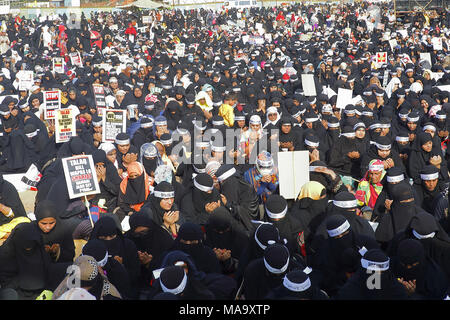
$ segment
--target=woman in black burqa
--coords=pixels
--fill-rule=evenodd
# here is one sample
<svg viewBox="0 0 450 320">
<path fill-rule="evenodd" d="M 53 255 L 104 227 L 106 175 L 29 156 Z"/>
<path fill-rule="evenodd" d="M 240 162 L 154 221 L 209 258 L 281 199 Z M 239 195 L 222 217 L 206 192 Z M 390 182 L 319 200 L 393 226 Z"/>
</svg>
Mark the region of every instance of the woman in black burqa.
<svg viewBox="0 0 450 320">
<path fill-rule="evenodd" d="M 135 298 L 137 294 L 138 282 L 140 271 L 140 263 L 139 258 L 135 244 L 130 240 L 124 237 L 115 220 L 115 219 L 109 216 L 102 216 L 94 225 L 94 227 L 90 235 L 90 239 L 99 239 L 106 244 L 110 258 L 115 259 L 124 265 L 130 278 L 131 286 L 130 298 Z"/>
</svg>

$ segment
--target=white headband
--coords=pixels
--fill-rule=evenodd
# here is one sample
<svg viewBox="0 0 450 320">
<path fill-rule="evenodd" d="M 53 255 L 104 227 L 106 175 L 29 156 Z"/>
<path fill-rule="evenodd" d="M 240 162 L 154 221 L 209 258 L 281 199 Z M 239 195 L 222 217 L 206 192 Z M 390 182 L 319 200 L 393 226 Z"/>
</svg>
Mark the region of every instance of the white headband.
<svg viewBox="0 0 450 320">
<path fill-rule="evenodd" d="M 265 258 L 264 259 L 264 263 L 267 270 L 271 273 L 276 274 L 280 274 L 284 273 L 287 269 L 289 264 L 289 257 L 287 260 L 286 264 L 282 267 L 279 269 L 274 268 L 270 266 L 267 262 Z"/>
<path fill-rule="evenodd" d="M 399 142 L 409 142 L 409 137 L 406 137 L 396 136 L 396 141 Z"/>
<path fill-rule="evenodd" d="M 295 283 L 291 281 L 285 275 L 283 282 L 283 286 L 291 291 L 297 292 L 301 292 L 305 291 L 311 287 L 311 282 L 309 278 L 309 277 L 302 283 Z"/>
<path fill-rule="evenodd" d="M 40 130 L 41 129 L 37 129 L 33 132 L 32 132 L 25 134 L 28 138 L 31 138 L 37 136 L 37 135 Z"/>
<path fill-rule="evenodd" d="M 335 128 L 340 127 L 340 123 L 338 122 L 334 123 L 326 122 L 328 123 L 328 127 L 333 128 Z"/>
<path fill-rule="evenodd" d="M 305 118 L 305 121 L 308 122 L 314 122 L 319 120 L 319 117 L 314 117 L 316 118 Z"/>
<path fill-rule="evenodd" d="M 186 274 L 183 269 L 184 275 L 184 277 L 182 281 L 179 286 L 173 289 L 168 289 L 168 288 L 164 286 L 164 284 L 160 280 L 161 287 L 164 292 L 172 293 L 172 294 L 176 295 L 184 291 L 185 288 L 187 283 L 187 278 Z"/>
<path fill-rule="evenodd" d="M 418 239 L 422 239 L 433 238 L 435 236 L 435 232 L 433 232 L 427 235 L 422 235 L 418 233 L 413 229 L 412 228 L 412 232 L 414 236 Z"/>
<path fill-rule="evenodd" d="M 195 144 L 196 147 L 200 147 L 200 148 L 204 147 L 208 147 L 210 146 L 210 142 L 200 141 L 196 141 Z"/>
<path fill-rule="evenodd" d="M 166 199 L 169 198 L 174 198 L 175 196 L 175 192 L 173 191 L 166 192 L 158 191 L 155 190 L 153 193 L 155 197 L 160 198 Z"/>
<path fill-rule="evenodd" d="M 441 115 L 437 114 L 435 116 L 436 119 L 443 119 L 441 120 L 446 119 L 446 115 L 445 114 Z"/>
<path fill-rule="evenodd" d="M 357 207 L 357 201 L 356 199 L 354 200 L 341 201 L 333 200 L 333 204 L 338 207 L 343 208 L 353 208 Z"/>
<path fill-rule="evenodd" d="M 100 261 L 98 261 L 98 265 L 101 267 L 104 267 L 106 264 L 108 260 L 108 252 L 106 252 L 106 254 L 104 258 Z"/>
<path fill-rule="evenodd" d="M 117 145 L 125 145 L 130 144 L 130 139 L 122 140 L 120 140 L 116 139 L 115 142 Z"/>
<path fill-rule="evenodd" d="M 288 206 L 286 206 L 284 210 L 282 212 L 278 213 L 273 213 L 268 210 L 266 206 L 266 211 L 268 216 L 273 219 L 279 219 L 283 218 L 286 214 L 288 210 Z"/>
<path fill-rule="evenodd" d="M 312 147 L 317 147 L 319 146 L 319 142 L 315 143 L 316 142 L 312 142 L 306 139 L 305 140 L 305 144 Z"/>
<path fill-rule="evenodd" d="M 423 127 L 423 131 L 428 130 L 432 130 L 434 133 L 436 130 L 436 128 L 432 125 L 427 125 Z"/>
<path fill-rule="evenodd" d="M 236 173 L 236 169 L 235 168 L 231 168 L 231 169 L 223 173 L 222 175 L 217 177 L 218 181 L 221 182 L 227 179 Z"/>
<path fill-rule="evenodd" d="M 415 122 L 419 121 L 420 117 L 410 118 L 408 115 L 407 120 L 409 122 Z"/>
<path fill-rule="evenodd" d="M 211 149 L 212 151 L 223 152 L 227 151 L 226 150 L 226 146 L 213 146 L 212 144 Z"/>
<path fill-rule="evenodd" d="M 208 192 L 212 190 L 213 190 L 214 187 L 213 186 L 209 187 L 208 186 L 204 186 L 200 184 L 194 179 L 194 186 L 198 189 L 204 192 Z"/>
<path fill-rule="evenodd" d="M 429 174 L 420 174 L 421 179 L 424 180 L 433 180 L 438 179 L 439 175 L 439 172 L 435 172 L 437 173 Z"/>
<path fill-rule="evenodd" d="M 165 120 L 157 120 L 159 121 L 155 121 L 155 124 L 156 126 L 167 125 L 167 121 Z"/>
<path fill-rule="evenodd" d="M 356 136 L 355 132 L 350 132 L 348 133 L 342 133 L 341 135 L 346 137 L 351 138 Z"/>
<path fill-rule="evenodd" d="M 344 223 L 337 228 L 331 230 L 327 230 L 329 237 L 335 237 L 339 235 L 340 235 L 346 231 L 350 228 L 350 225 L 348 221 L 346 220 Z"/>
<path fill-rule="evenodd" d="M 260 227 L 265 224 L 272 224 L 267 222 L 262 222 L 258 227 L 256 231 L 255 230 L 254 238 L 257 243 L 261 249 L 265 250 L 267 246 L 263 245 L 259 240 L 257 237 L 257 232 Z M 268 246 L 269 245 L 277 243 L 273 240 L 269 240 L 268 242 Z"/>
<path fill-rule="evenodd" d="M 370 130 L 381 128 L 381 124 L 377 123 L 373 124 L 370 126 L 369 127 Z"/>
<path fill-rule="evenodd" d="M 376 147 L 381 150 L 389 150 L 391 149 L 391 145 L 383 145 L 376 143 L 375 142 Z"/>
<path fill-rule="evenodd" d="M 404 180 L 404 176 L 402 173 L 401 175 L 393 176 L 387 176 L 387 182 L 394 183 L 399 182 Z"/>
<path fill-rule="evenodd" d="M 217 126 L 224 125 L 224 121 L 222 120 L 218 121 L 212 121 L 212 124 Z"/>
<path fill-rule="evenodd" d="M 153 122 L 149 122 L 147 123 L 141 123 L 140 126 L 142 128 L 148 128 L 153 127 Z"/>
<path fill-rule="evenodd" d="M 385 271 L 389 269 L 389 257 L 387 261 L 383 262 L 374 262 L 363 258 L 362 257 L 361 262 L 362 267 L 368 270 L 379 271 Z"/>
<path fill-rule="evenodd" d="M 187 129 L 183 129 L 177 128 L 177 132 L 182 135 L 189 134 L 189 131 Z"/>
<path fill-rule="evenodd" d="M 384 169 L 384 165 L 382 164 L 374 165 L 376 164 L 370 164 L 369 167 L 369 171 L 383 171 Z"/>
</svg>

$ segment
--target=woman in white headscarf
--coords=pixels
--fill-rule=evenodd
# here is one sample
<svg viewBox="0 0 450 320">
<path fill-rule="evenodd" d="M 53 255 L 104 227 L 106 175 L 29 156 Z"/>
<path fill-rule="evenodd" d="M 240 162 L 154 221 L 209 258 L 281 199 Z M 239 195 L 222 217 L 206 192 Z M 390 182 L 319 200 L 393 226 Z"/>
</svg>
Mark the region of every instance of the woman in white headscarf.
<svg viewBox="0 0 450 320">
<path fill-rule="evenodd" d="M 264 124 L 263 128 L 266 129 L 278 128 L 278 121 L 279 121 L 281 117 L 279 112 L 278 111 L 277 107 L 270 107 L 267 109 L 266 116 L 266 121 Z"/>
<path fill-rule="evenodd" d="M 390 98 L 391 98 L 393 91 L 394 93 L 397 89 L 402 87 L 402 84 L 399 78 L 395 77 L 393 77 L 390 81 L 386 87 L 385 91 L 389 99 Z"/>
</svg>

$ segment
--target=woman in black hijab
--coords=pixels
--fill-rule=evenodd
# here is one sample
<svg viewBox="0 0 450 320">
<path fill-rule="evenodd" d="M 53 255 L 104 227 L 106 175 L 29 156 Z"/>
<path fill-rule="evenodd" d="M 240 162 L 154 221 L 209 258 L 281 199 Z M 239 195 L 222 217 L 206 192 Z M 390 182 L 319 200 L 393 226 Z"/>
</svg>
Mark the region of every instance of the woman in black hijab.
<svg viewBox="0 0 450 320">
<path fill-rule="evenodd" d="M 392 202 L 389 214 L 384 215 L 380 221 L 375 233 L 376 238 L 381 244 L 384 249 L 388 242 L 392 240 L 396 234 L 406 229 L 412 219 L 421 209 L 415 204 L 413 188 L 407 183 L 399 183 L 392 189 L 393 197 Z"/>
<path fill-rule="evenodd" d="M 222 268 L 220 262 L 213 249 L 204 244 L 204 235 L 200 225 L 193 223 L 187 222 L 182 224 L 178 235 L 171 250 L 180 250 L 190 255 L 194 261 L 198 269 L 206 273 L 222 273 Z"/>
<path fill-rule="evenodd" d="M 354 232 L 348 221 L 344 216 L 336 214 L 327 218 L 326 222 L 328 237 L 316 251 L 314 254 L 309 257 L 310 264 L 312 268 L 321 271 L 323 278 L 321 288 L 325 290 L 329 296 L 334 296 L 342 285 L 344 285 L 353 272 L 357 269 L 358 258 L 355 263 L 355 256 L 357 259 L 361 254 L 361 250 L 368 250 L 374 248 L 378 248 L 377 242 L 373 239 Z"/>
<path fill-rule="evenodd" d="M 184 222 L 191 222 L 202 225 L 206 223 L 210 213 L 216 208 L 223 205 L 223 199 L 218 190 L 214 186 L 214 182 L 212 177 L 206 173 L 201 173 L 196 175 L 193 181 L 193 186 L 187 189 L 186 192 L 181 201 L 181 208 L 180 208 L 184 215 Z"/>
<path fill-rule="evenodd" d="M 413 217 L 405 230 L 395 235 L 395 236 L 389 243 L 389 245 L 386 251 L 388 255 L 392 257 L 396 255 L 397 249 L 400 242 L 405 239 L 415 239 L 421 242 L 424 247 L 426 256 L 434 260 L 442 269 L 446 273 L 448 278 L 450 279 L 450 238 L 435 218 L 435 217 L 425 211 L 421 210 Z"/>
<path fill-rule="evenodd" d="M 115 259 L 124 265 L 130 278 L 131 289 L 130 292 L 130 298 L 136 298 L 138 286 L 138 281 L 140 273 L 140 261 L 135 244 L 130 240 L 124 237 L 121 230 L 118 227 L 115 219 L 109 216 L 102 216 L 94 225 L 94 227 L 90 235 L 90 239 L 98 239 L 106 244 L 108 251 L 109 258 Z"/>
<path fill-rule="evenodd" d="M 27 216 L 22 202 L 16 189 L 13 184 L 5 180 L 4 179 L 2 174 L 0 174 L 0 225 L 2 225 L 11 222 L 12 219 L 19 217 L 25 217 Z"/>
<path fill-rule="evenodd" d="M 2 287 L 7 287 L 15 289 L 19 294 L 19 300 L 34 300 L 44 290 L 49 290 L 53 291 L 63 279 L 67 268 L 72 263 L 52 263 L 50 256 L 44 249 L 43 241 L 38 229 L 33 223 L 21 223 L 15 227 L 5 243 L 0 248 L 0 254 L 2 258 L 1 277 Z"/>
<path fill-rule="evenodd" d="M 448 171 L 447 166 L 445 161 L 443 161 L 443 157 L 441 152 L 436 152 L 433 148 L 432 137 L 430 133 L 425 132 L 421 132 L 417 138 L 418 142 L 408 158 L 408 172 L 409 176 L 413 179 L 415 184 L 421 184 L 420 172 L 426 165 L 431 164 L 436 165 L 439 161 L 436 157 L 440 157 L 440 167 L 439 174 L 442 181 L 448 181 Z"/>
<path fill-rule="evenodd" d="M 120 184 L 122 180 L 119 175 L 117 170 L 112 162 L 107 159 L 106 154 L 104 150 L 96 149 L 92 154 L 93 160 L 96 170 L 99 181 L 100 193 L 96 194 L 92 200 L 90 200 L 92 205 L 97 205 L 102 204 L 103 208 L 104 206 L 108 212 L 112 212 L 117 206 L 117 201 L 120 188 Z"/>
<path fill-rule="evenodd" d="M 58 217 L 58 209 L 54 203 L 48 200 L 42 200 L 36 207 L 34 212 L 37 220 L 32 222 L 37 227 L 42 238 L 44 249 L 50 256 L 54 262 L 66 262 L 71 263 L 75 256 L 75 248 L 71 232 L 67 228 L 65 222 Z"/>
<path fill-rule="evenodd" d="M 98 239 L 91 239 L 83 246 L 82 251 L 82 255 L 94 257 L 97 262 L 104 272 L 104 274 L 108 279 L 117 289 L 120 293 L 125 300 L 129 296 L 130 290 L 130 281 L 128 273 L 124 266 L 118 261 L 114 259 L 108 257 L 109 253 L 105 243 Z"/>
<path fill-rule="evenodd" d="M 249 240 L 248 236 L 233 222 L 233 219 L 230 214 L 225 208 L 219 207 L 212 212 L 205 227 L 205 239 L 204 244 L 213 249 L 222 266 L 222 272 L 226 274 L 233 274 L 237 269 L 239 262 L 239 260 Z"/>
<path fill-rule="evenodd" d="M 273 223 L 279 231 L 281 237 L 287 239 L 287 246 L 292 254 L 299 254 L 306 257 L 306 249 L 305 240 L 309 232 L 307 225 L 302 221 L 294 218 L 288 207 L 286 199 L 279 195 L 271 195 L 266 199 L 264 219 L 267 222 Z"/>
<path fill-rule="evenodd" d="M 449 284 L 448 278 L 442 269 L 431 257 L 427 256 L 424 247 L 420 241 L 413 239 L 404 239 L 399 243 L 396 254 L 393 258 L 393 271 L 399 282 L 404 285 L 410 298 L 414 300 L 443 300 L 447 295 Z"/>
<path fill-rule="evenodd" d="M 145 214 L 151 219 L 173 239 L 177 237 L 179 231 L 179 227 L 183 220 L 182 216 L 175 202 L 175 192 L 173 187 L 170 183 L 163 181 L 156 186 L 141 210 Z"/>
<path fill-rule="evenodd" d="M 407 293 L 404 287 L 396 278 L 391 268 L 389 259 L 381 249 L 369 249 L 362 257 L 356 272 L 340 289 L 334 298 L 337 300 L 404 300 L 408 299 Z M 372 280 L 376 271 L 378 277 L 378 281 Z"/>
<path fill-rule="evenodd" d="M 126 232 L 124 236 L 134 242 L 138 251 L 138 253 L 141 265 L 141 273 L 139 283 L 143 285 L 149 284 L 152 278 L 152 271 L 160 266 L 165 253 L 173 246 L 174 240 L 169 234 L 158 225 L 146 214 L 142 212 L 131 215 L 129 222 L 130 226 L 130 230 Z"/>
</svg>

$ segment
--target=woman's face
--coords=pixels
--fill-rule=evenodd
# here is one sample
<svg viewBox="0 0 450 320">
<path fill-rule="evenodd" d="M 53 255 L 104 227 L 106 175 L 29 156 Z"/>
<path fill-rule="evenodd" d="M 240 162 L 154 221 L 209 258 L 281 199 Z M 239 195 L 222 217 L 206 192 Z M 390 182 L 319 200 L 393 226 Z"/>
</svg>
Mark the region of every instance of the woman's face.
<svg viewBox="0 0 450 320">
<path fill-rule="evenodd" d="M 421 105 L 425 112 L 426 109 L 427 111 L 429 106 L 427 101 L 425 100 L 421 100 Z"/>
<path fill-rule="evenodd" d="M 251 129 L 254 131 L 259 131 L 261 127 L 261 125 L 259 124 L 250 124 Z"/>
<path fill-rule="evenodd" d="M 422 149 L 427 152 L 431 152 L 432 148 L 433 144 L 432 146 L 432 141 L 430 141 L 426 142 L 426 143 L 422 145 Z"/>
<path fill-rule="evenodd" d="M 413 122 L 408 122 L 407 125 L 410 131 L 412 131 L 416 130 L 417 126 L 417 123 Z"/>
<path fill-rule="evenodd" d="M 125 154 L 129 151 L 130 147 L 130 144 L 127 144 L 123 145 L 117 145 L 118 148 L 120 153 Z"/>
<path fill-rule="evenodd" d="M 382 150 L 378 149 L 378 154 L 380 157 L 384 159 L 390 155 L 390 150 Z"/>
<path fill-rule="evenodd" d="M 117 152 L 115 149 L 110 151 L 106 154 L 107 159 L 113 163 L 115 163 L 117 154 Z"/>
<path fill-rule="evenodd" d="M 435 131 L 428 129 L 427 129 L 423 131 L 429 133 L 434 139 Z"/>
<path fill-rule="evenodd" d="M 366 133 L 364 128 L 358 128 L 355 132 L 356 137 L 360 139 L 364 138 Z"/>
<path fill-rule="evenodd" d="M 160 204 L 160 205 L 162 209 L 167 211 L 171 209 L 173 205 L 174 201 L 174 200 L 173 196 L 172 198 L 165 198 L 161 199 Z"/>
<path fill-rule="evenodd" d="M 368 174 L 368 178 L 371 183 L 375 184 L 380 182 L 381 181 L 382 171 L 370 171 Z"/>
<path fill-rule="evenodd" d="M 275 113 L 272 113 L 268 114 L 268 119 L 271 121 L 275 121 L 277 118 L 277 114 Z"/>
<path fill-rule="evenodd" d="M 38 225 L 42 232 L 47 233 L 48 233 L 55 227 L 56 223 L 56 219 L 52 217 L 48 217 L 48 218 L 41 219 L 38 223 Z"/>
</svg>

